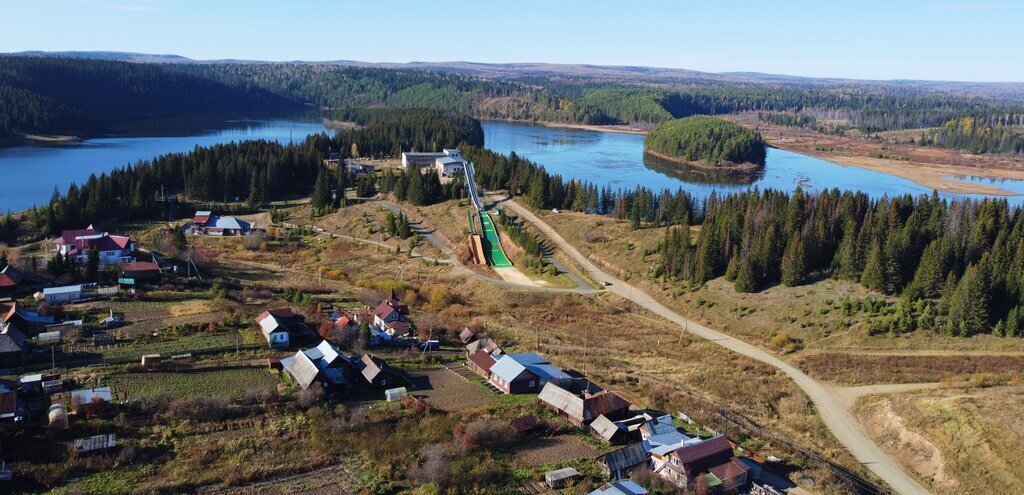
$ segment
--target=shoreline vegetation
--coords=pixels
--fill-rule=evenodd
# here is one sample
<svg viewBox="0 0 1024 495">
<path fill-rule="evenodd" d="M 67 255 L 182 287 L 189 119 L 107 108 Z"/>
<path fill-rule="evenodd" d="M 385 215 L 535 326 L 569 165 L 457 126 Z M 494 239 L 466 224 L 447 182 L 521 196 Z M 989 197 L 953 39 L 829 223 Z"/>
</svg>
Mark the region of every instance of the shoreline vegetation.
<svg viewBox="0 0 1024 495">
<path fill-rule="evenodd" d="M 758 132 L 734 122 L 711 116 L 697 115 L 665 122 L 654 128 L 645 136 L 643 146 L 644 153 L 675 163 L 709 170 L 736 173 L 752 173 L 763 169 L 766 161 L 766 147 L 764 139 Z"/>
<path fill-rule="evenodd" d="M 967 165 L 953 165 L 920 161 L 904 161 L 864 156 L 855 156 L 817 149 L 813 145 L 806 142 L 774 138 L 769 135 L 765 138 L 767 146 L 823 159 L 842 166 L 863 168 L 910 180 L 924 187 L 947 193 L 960 194 L 978 194 L 998 196 L 1016 196 L 1020 194 L 997 186 L 956 181 L 948 178 L 971 176 L 997 180 L 1024 180 L 1024 169 L 978 167 Z M 548 122 L 535 122 L 546 127 L 574 129 L 601 132 L 646 135 L 648 130 L 619 124 L 613 125 L 595 125 Z M 964 153 L 955 150 L 929 149 L 930 152 L 946 154 L 950 156 L 963 157 Z M 517 121 L 523 123 L 535 123 L 530 121 Z"/>
<path fill-rule="evenodd" d="M 762 169 L 764 165 L 748 162 L 738 163 L 726 162 L 719 164 L 715 164 L 702 161 L 692 161 L 679 157 L 672 156 L 645 148 L 643 153 L 674 164 L 700 169 L 705 171 L 716 172 L 726 174 L 743 174 L 756 172 Z"/>
</svg>

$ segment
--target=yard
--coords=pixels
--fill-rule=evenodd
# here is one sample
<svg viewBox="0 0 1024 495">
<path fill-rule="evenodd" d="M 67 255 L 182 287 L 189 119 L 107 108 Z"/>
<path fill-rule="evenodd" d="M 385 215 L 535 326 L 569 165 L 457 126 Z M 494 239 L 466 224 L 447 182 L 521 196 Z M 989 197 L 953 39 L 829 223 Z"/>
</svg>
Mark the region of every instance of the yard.
<svg viewBox="0 0 1024 495">
<path fill-rule="evenodd" d="M 557 463 L 563 463 L 577 459 L 593 459 L 602 453 L 595 448 L 573 435 L 559 435 L 557 436 L 536 438 L 519 446 L 512 452 L 512 461 L 515 466 L 524 468 Z"/>
<path fill-rule="evenodd" d="M 281 381 L 277 374 L 265 368 L 246 367 L 209 370 L 194 370 L 174 372 L 148 372 L 116 374 L 109 377 L 108 383 L 117 393 L 124 393 L 131 399 L 164 395 L 175 397 L 215 397 L 220 396 L 239 399 L 249 390 L 259 390 L 275 387 Z"/>
<path fill-rule="evenodd" d="M 469 381 L 446 369 L 436 369 L 409 373 L 417 388 L 409 392 L 413 395 L 419 397 L 425 397 L 431 405 L 445 411 L 454 411 L 481 406 L 499 401 L 498 394 L 488 390 L 481 384 Z"/>
</svg>

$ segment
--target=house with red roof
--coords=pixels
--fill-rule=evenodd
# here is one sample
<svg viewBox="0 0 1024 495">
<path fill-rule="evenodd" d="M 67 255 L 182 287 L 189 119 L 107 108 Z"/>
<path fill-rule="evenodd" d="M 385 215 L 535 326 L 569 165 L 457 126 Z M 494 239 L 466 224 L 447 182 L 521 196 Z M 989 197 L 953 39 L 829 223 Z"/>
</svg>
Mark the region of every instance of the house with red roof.
<svg viewBox="0 0 1024 495">
<path fill-rule="evenodd" d="M 87 260 L 89 251 L 94 248 L 99 252 L 100 265 L 116 265 L 120 263 L 134 261 L 134 244 L 129 236 L 112 235 L 107 232 L 98 232 L 92 224 L 84 229 L 63 231 L 61 237 L 54 241 L 55 252 L 63 256 L 72 258 L 83 265 Z"/>
<path fill-rule="evenodd" d="M 400 302 L 394 289 L 392 289 L 388 297 L 381 301 L 372 311 L 373 323 L 371 327 L 371 332 L 377 341 L 390 341 L 407 337 L 412 334 L 413 328 L 408 319 L 408 306 Z"/>
</svg>

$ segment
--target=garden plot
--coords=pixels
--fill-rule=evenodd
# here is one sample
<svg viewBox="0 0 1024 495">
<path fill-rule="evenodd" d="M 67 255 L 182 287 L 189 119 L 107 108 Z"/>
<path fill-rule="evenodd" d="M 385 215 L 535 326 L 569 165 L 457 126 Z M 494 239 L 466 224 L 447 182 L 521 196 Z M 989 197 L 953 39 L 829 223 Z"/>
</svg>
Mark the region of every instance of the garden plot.
<svg viewBox="0 0 1024 495">
<path fill-rule="evenodd" d="M 568 435 L 560 435 L 552 437 L 543 437 L 532 440 L 515 448 L 512 455 L 514 465 L 520 467 L 531 467 L 556 463 L 563 463 L 577 459 L 592 459 L 601 454 L 597 449 L 585 443 L 576 436 Z"/>
<path fill-rule="evenodd" d="M 426 398 L 431 405 L 445 411 L 454 411 L 481 406 L 498 400 L 498 396 L 476 383 L 467 380 L 446 369 L 411 372 L 411 379 L 416 385 L 416 389 L 409 392 L 414 396 Z"/>
<path fill-rule="evenodd" d="M 276 374 L 265 368 L 230 368 L 213 370 L 193 370 L 177 372 L 150 372 L 117 374 L 110 377 L 108 383 L 117 392 L 126 394 L 129 399 L 165 395 L 176 397 L 196 397 L 200 396 L 215 397 L 221 396 L 235 398 L 242 397 L 249 389 L 264 389 L 275 387 L 280 380 Z"/>
</svg>

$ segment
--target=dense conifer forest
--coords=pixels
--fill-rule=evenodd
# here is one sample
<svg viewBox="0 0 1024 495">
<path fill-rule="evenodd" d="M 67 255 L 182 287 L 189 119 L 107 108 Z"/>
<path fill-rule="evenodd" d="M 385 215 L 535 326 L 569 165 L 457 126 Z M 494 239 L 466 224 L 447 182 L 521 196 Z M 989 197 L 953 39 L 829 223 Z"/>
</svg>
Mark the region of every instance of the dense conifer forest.
<svg viewBox="0 0 1024 495">
<path fill-rule="evenodd" d="M 923 329 L 964 336 L 982 333 L 1024 337 L 1024 214 L 1001 199 L 943 201 L 936 195 L 916 197 L 904 196 L 872 200 L 864 193 L 832 189 L 809 196 L 799 189 L 790 194 L 772 190 L 716 195 L 700 202 L 684 191 L 654 191 L 641 187 L 631 190 L 611 190 L 550 175 L 541 167 L 514 154 L 507 156 L 482 149 L 468 148 L 465 155 L 475 162 L 478 180 L 485 189 L 507 189 L 535 208 L 555 208 L 606 215 L 629 221 L 633 228 L 665 228 L 664 239 L 654 254 L 659 259 L 651 277 L 686 290 L 723 275 L 740 292 L 758 292 L 778 283 L 796 287 L 827 276 L 854 281 L 875 292 L 900 296 L 899 304 L 869 330 L 874 333 L 900 333 Z M 844 301 L 844 311 L 855 311 L 860 303 Z M 700 225 L 699 235 L 691 239 L 689 225 Z"/>
<path fill-rule="evenodd" d="M 984 153 L 1021 153 L 1021 125 L 1024 118 L 1024 105 L 1013 97 L 938 90 L 929 86 L 875 83 L 769 82 L 738 80 L 603 80 L 583 77 L 527 76 L 515 78 L 494 78 L 428 70 L 371 68 L 325 64 L 234 63 L 230 64 L 153 64 L 57 57 L 3 56 L 0 65 L 0 101 L 5 105 L 0 120 L 0 136 L 21 133 L 79 134 L 102 129 L 109 120 L 184 113 L 232 112 L 292 108 L 303 102 L 330 109 L 346 109 L 363 107 L 426 108 L 456 111 L 477 117 L 590 124 L 628 124 L 645 127 L 693 115 L 720 115 L 748 111 L 760 112 L 764 120 L 840 133 L 852 128 L 866 133 L 910 129 L 927 129 L 914 142 Z"/>
<path fill-rule="evenodd" d="M 644 140 L 645 151 L 654 153 L 665 158 L 676 159 L 691 163 L 699 163 L 719 167 L 742 164 L 764 165 L 766 156 L 765 144 L 761 135 L 738 124 L 714 117 L 704 116 L 693 116 L 666 122 L 649 131 Z"/>
<path fill-rule="evenodd" d="M 313 207 L 321 210 L 343 206 L 342 194 L 330 194 L 354 186 L 371 196 L 375 185 L 357 182 L 346 174 L 343 166 L 329 172 L 322 166 L 323 158 L 333 151 L 342 157 L 391 155 L 396 149 L 434 150 L 462 145 L 479 146 L 483 145 L 483 135 L 478 121 L 451 112 L 417 110 L 398 113 L 388 112 L 381 118 L 367 116 L 368 125 L 362 128 L 338 132 L 333 138 L 323 134 L 311 136 L 301 143 L 288 145 L 267 141 L 249 141 L 197 148 L 191 152 L 170 154 L 90 178 L 86 183 L 72 185 L 64 195 L 56 191 L 48 204 L 32 209 L 29 213 L 35 227 L 46 234 L 54 234 L 66 228 L 79 228 L 101 217 L 112 222 L 159 218 L 166 206 L 159 201 L 159 193 L 178 195 L 187 201 L 233 203 L 254 208 L 269 201 L 312 194 Z M 430 184 L 418 184 L 423 192 L 421 196 L 409 196 L 410 202 L 428 204 L 459 193 L 441 189 L 435 174 Z M 409 185 L 407 190 L 414 191 L 416 186 Z"/>
<path fill-rule="evenodd" d="M 211 79 L 180 72 L 163 65 L 53 57 L 0 56 L 0 137 L 20 133 L 83 134 L 101 129 L 109 121 L 147 116 L 270 110 L 298 108 L 299 100 L 271 92 L 246 82 L 230 85 Z"/>
</svg>

